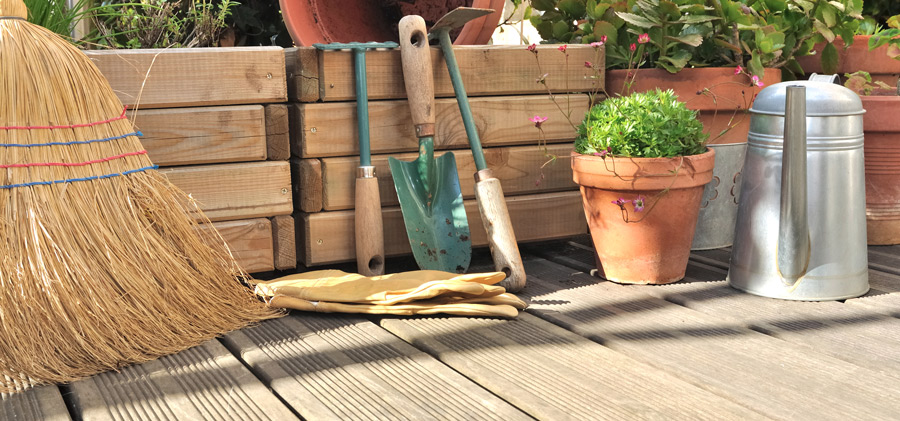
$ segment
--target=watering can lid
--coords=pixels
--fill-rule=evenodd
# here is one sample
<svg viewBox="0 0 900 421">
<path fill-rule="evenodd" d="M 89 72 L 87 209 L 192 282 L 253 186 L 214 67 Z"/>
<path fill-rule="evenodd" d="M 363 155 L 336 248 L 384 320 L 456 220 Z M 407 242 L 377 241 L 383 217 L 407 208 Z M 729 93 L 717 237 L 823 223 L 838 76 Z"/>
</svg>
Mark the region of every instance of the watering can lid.
<svg viewBox="0 0 900 421">
<path fill-rule="evenodd" d="M 790 81 L 771 85 L 762 90 L 754 101 L 750 113 L 782 116 L 785 115 L 785 105 L 786 87 L 791 86 L 806 86 L 806 104 L 807 116 L 832 116 L 855 115 L 864 114 L 864 110 L 859 96 L 849 89 L 837 84 L 817 81 Z"/>
</svg>

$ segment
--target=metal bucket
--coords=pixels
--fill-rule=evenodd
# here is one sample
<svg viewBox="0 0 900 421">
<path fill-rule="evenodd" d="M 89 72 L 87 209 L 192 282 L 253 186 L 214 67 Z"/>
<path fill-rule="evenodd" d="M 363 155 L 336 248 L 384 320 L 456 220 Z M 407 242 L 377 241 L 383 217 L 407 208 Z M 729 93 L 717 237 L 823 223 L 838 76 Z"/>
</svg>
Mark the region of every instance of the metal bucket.
<svg viewBox="0 0 900 421">
<path fill-rule="evenodd" d="M 713 180 L 705 186 L 701 206 L 691 250 L 704 250 L 727 247 L 732 245 L 738 208 L 738 198 L 740 187 L 740 178 L 748 143 L 709 145 L 716 153 Z"/>
</svg>

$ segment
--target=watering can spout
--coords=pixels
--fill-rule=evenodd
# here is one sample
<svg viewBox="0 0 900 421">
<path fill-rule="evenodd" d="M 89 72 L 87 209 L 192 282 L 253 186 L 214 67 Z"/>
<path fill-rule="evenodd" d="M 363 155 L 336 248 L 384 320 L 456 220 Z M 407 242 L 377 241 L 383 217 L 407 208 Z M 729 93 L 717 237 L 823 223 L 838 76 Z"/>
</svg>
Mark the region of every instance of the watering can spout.
<svg viewBox="0 0 900 421">
<path fill-rule="evenodd" d="M 776 255 L 778 271 L 786 284 L 793 284 L 807 272 L 811 252 L 808 217 L 807 192 L 806 86 L 786 86 L 784 132 L 784 145 L 781 184 L 780 213 L 777 250 Z"/>
</svg>

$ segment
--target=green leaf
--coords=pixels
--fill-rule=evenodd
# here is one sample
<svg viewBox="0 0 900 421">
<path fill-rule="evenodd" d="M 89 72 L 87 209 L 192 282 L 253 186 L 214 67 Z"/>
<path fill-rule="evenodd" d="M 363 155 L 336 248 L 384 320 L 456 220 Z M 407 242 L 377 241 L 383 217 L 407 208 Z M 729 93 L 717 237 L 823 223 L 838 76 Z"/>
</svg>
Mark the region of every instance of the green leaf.
<svg viewBox="0 0 900 421">
<path fill-rule="evenodd" d="M 835 37 L 834 33 L 828 28 L 827 28 L 823 22 L 817 20 L 813 21 L 813 25 L 818 32 L 823 36 L 828 43 L 834 42 Z"/>
<path fill-rule="evenodd" d="M 690 15 L 685 15 L 676 21 L 677 23 L 692 24 L 702 23 L 714 21 L 721 19 L 714 16 Z"/>
<path fill-rule="evenodd" d="M 665 38 L 695 47 L 697 47 L 701 45 L 703 41 L 703 37 L 698 34 L 687 34 L 689 35 L 684 35 L 676 37 L 670 36 L 665 37 Z"/>
<path fill-rule="evenodd" d="M 897 59 L 900 60 L 900 46 L 899 46 L 895 44 L 890 44 L 888 47 L 887 52 L 887 56 L 893 59 Z"/>
<path fill-rule="evenodd" d="M 836 10 L 828 4 L 823 4 L 819 10 L 821 15 L 821 17 L 827 27 L 830 28 L 834 27 L 837 21 Z"/>
<path fill-rule="evenodd" d="M 671 73 L 676 73 L 686 66 L 692 55 L 687 50 L 678 50 L 674 55 L 661 57 L 657 63 L 659 64 Z"/>
<path fill-rule="evenodd" d="M 673 1 L 664 0 L 659 3 L 658 12 L 659 16 L 667 16 L 667 20 L 675 20 L 679 18 L 681 14 L 679 8 Z"/>
<path fill-rule="evenodd" d="M 557 6 L 558 10 L 562 11 L 564 13 L 569 17 L 575 19 L 583 19 L 585 16 L 586 7 L 585 4 L 585 0 L 560 0 Z"/>
<path fill-rule="evenodd" d="M 741 48 L 724 40 L 717 38 L 712 41 L 716 44 L 721 47 L 729 49 L 735 52 L 736 53 L 741 53 Z"/>
<path fill-rule="evenodd" d="M 776 11 L 778 12 L 783 11 L 787 8 L 787 4 L 786 0 L 765 0 L 766 7 L 772 11 Z"/>
<path fill-rule="evenodd" d="M 554 10 L 556 7 L 556 1 L 550 0 L 531 0 L 531 6 L 535 9 L 541 11 L 545 11 Z"/>
<path fill-rule="evenodd" d="M 639 27 L 648 29 L 653 27 L 658 26 L 659 22 L 654 23 L 654 22 L 642 16 L 637 15 L 623 12 L 619 12 L 615 14 L 628 23 Z"/>
<path fill-rule="evenodd" d="M 595 0 L 587 0 L 585 4 L 586 13 L 587 17 L 593 20 L 596 20 L 600 15 L 596 14 L 595 9 L 597 5 Z"/>
<path fill-rule="evenodd" d="M 554 39 L 562 41 L 566 41 L 566 35 L 570 33 L 570 26 L 564 21 L 558 21 L 552 24 L 552 35 Z"/>
<path fill-rule="evenodd" d="M 836 74 L 839 62 L 838 52 L 836 47 L 831 43 L 827 43 L 824 48 L 821 55 L 821 62 L 823 73 L 828 74 Z"/>
<path fill-rule="evenodd" d="M 553 38 L 553 24 L 549 21 L 540 20 L 540 16 L 532 16 L 531 22 L 532 24 L 538 32 L 542 39 L 549 40 Z"/>
<path fill-rule="evenodd" d="M 598 19 L 604 15 L 609 8 L 611 6 L 607 3 L 601 3 L 596 5 L 594 9 L 594 13 L 597 18 Z"/>
<path fill-rule="evenodd" d="M 842 13 L 846 11 L 845 8 L 844 4 L 838 1 L 837 1 L 831 0 L 833 1 L 828 1 L 828 4 L 832 5 L 835 8 L 840 12 Z"/>
<path fill-rule="evenodd" d="M 603 21 L 598 21 L 594 24 L 593 33 L 596 39 L 601 39 L 601 37 L 605 35 L 607 38 L 607 44 L 615 45 L 617 42 L 617 37 L 618 33 L 615 27 L 611 23 Z"/>
<path fill-rule="evenodd" d="M 748 69 L 751 74 L 758 75 L 762 75 L 764 72 L 764 68 L 762 64 L 761 57 L 755 52 L 751 54 L 751 59 L 748 63 Z"/>
</svg>

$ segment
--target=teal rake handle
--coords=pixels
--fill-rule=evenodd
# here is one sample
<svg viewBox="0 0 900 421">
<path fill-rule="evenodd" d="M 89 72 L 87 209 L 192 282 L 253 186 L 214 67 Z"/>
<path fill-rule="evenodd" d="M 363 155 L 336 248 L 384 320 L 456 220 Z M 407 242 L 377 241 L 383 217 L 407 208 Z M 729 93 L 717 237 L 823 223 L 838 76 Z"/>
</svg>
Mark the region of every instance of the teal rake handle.
<svg viewBox="0 0 900 421">
<path fill-rule="evenodd" d="M 455 56 L 449 34 L 449 28 L 442 28 L 437 30 L 439 38 L 453 86 L 462 118 L 474 159 L 477 171 L 487 169 L 486 163 L 477 129 L 474 123 L 474 119 L 469 104 L 468 98 L 464 87 Z"/>
<path fill-rule="evenodd" d="M 367 86 L 365 51 L 369 49 L 386 48 L 397 48 L 398 44 L 394 42 L 370 42 L 364 43 L 355 42 L 351 43 L 312 44 L 314 47 L 320 50 L 351 50 L 354 54 L 354 66 L 355 86 L 357 97 L 357 112 L 360 158 L 360 166 L 371 166 L 370 138 Z"/>
</svg>

